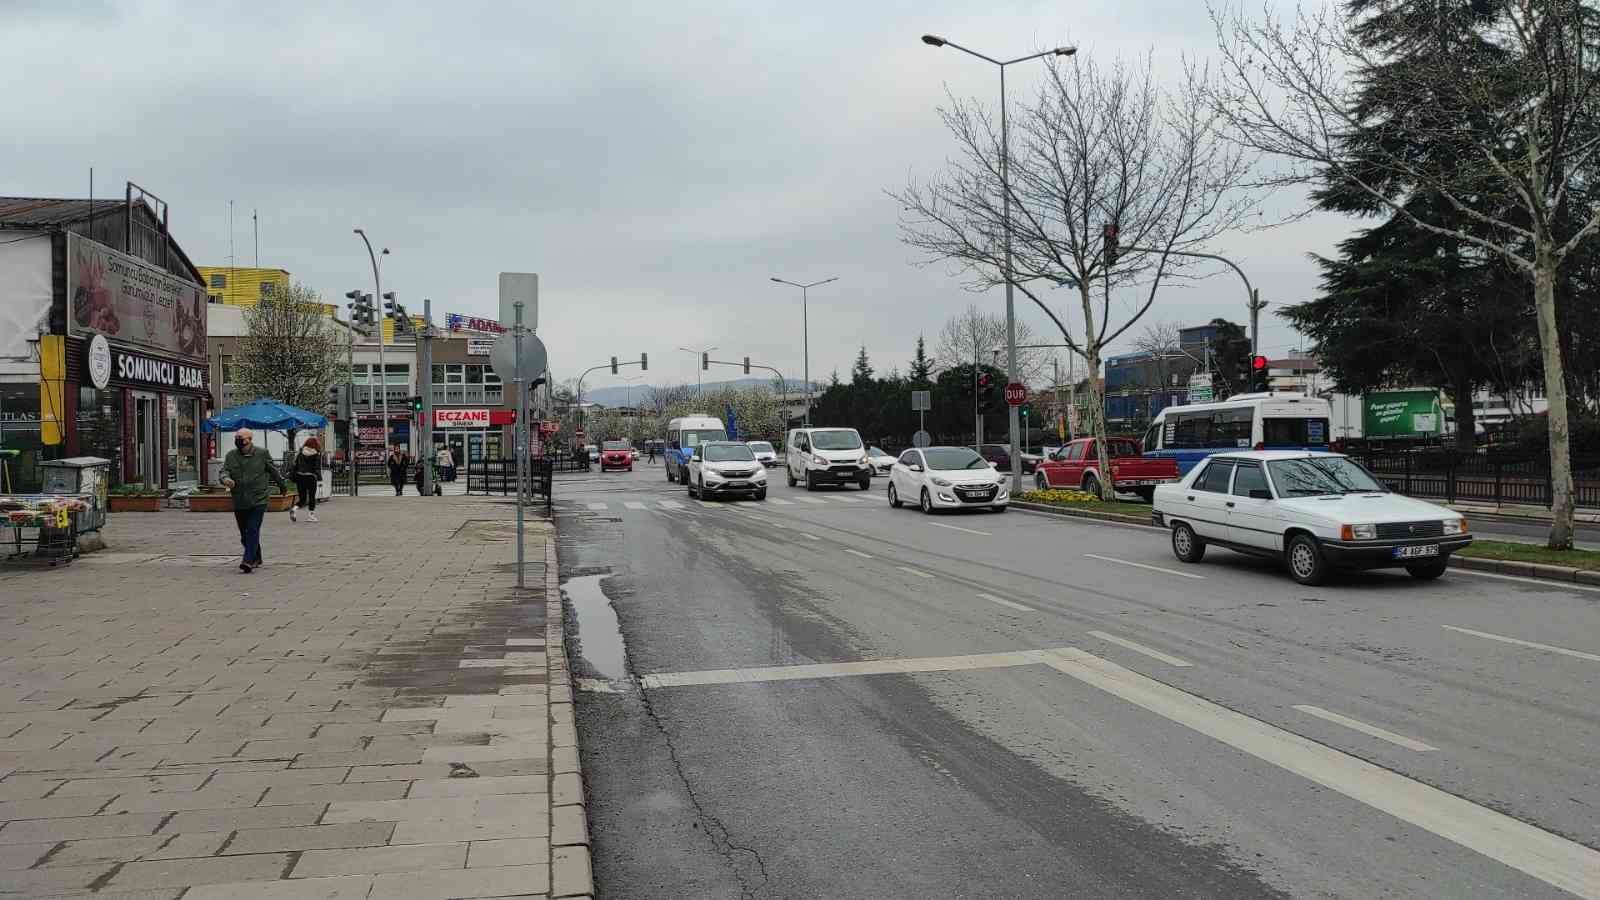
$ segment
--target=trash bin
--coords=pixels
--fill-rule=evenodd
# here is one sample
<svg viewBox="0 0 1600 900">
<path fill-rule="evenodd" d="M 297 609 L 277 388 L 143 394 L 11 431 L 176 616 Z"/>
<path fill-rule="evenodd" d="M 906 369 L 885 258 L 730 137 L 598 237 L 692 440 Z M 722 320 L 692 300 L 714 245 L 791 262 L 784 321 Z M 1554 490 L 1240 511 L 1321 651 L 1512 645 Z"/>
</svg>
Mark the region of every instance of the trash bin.
<svg viewBox="0 0 1600 900">
<path fill-rule="evenodd" d="M 79 515 L 77 530 L 81 532 L 97 531 L 104 526 L 108 509 L 107 496 L 111 461 L 104 458 L 86 456 L 39 462 L 43 486 L 42 493 L 54 495 L 64 494 L 79 496 L 88 504 L 88 509 Z"/>
</svg>

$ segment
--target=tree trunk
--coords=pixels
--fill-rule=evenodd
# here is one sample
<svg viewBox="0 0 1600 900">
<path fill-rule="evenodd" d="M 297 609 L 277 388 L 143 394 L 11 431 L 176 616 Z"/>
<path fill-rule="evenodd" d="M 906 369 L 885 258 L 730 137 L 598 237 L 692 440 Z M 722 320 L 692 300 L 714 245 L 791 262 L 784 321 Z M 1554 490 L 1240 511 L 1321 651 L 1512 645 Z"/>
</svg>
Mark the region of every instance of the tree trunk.
<svg viewBox="0 0 1600 900">
<path fill-rule="evenodd" d="M 1455 404 L 1456 423 L 1455 446 L 1459 453 L 1474 453 L 1476 447 L 1475 422 L 1475 412 L 1472 401 L 1475 385 L 1470 378 L 1464 375 L 1457 375 L 1451 396 Z"/>
<path fill-rule="evenodd" d="M 1547 416 L 1553 519 L 1547 545 L 1552 550 L 1568 550 L 1573 548 L 1574 509 L 1574 490 L 1570 456 L 1567 393 L 1555 301 L 1555 286 L 1558 264 L 1548 235 L 1536 234 L 1534 285 L 1534 297 L 1549 410 Z"/>
</svg>

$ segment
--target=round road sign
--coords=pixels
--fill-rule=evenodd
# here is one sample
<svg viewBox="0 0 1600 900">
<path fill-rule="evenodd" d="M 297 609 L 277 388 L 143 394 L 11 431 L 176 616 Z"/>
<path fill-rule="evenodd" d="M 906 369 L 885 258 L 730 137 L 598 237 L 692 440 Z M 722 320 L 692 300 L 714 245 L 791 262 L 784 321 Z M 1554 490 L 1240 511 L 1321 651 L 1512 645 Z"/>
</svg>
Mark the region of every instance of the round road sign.
<svg viewBox="0 0 1600 900">
<path fill-rule="evenodd" d="M 925 448 L 931 444 L 931 435 L 924 430 L 918 430 L 913 437 L 913 443 L 916 448 Z"/>
<path fill-rule="evenodd" d="M 1013 382 L 1006 385 L 1004 392 L 1004 397 L 1007 403 L 1012 406 L 1019 406 L 1026 402 L 1027 398 L 1027 388 L 1021 383 Z"/>
<path fill-rule="evenodd" d="M 508 331 L 497 336 L 490 354 L 491 365 L 502 382 L 511 383 L 515 377 L 515 336 Z M 538 336 L 530 333 L 523 336 L 522 346 L 524 379 L 530 382 L 542 376 L 548 364 L 545 346 Z"/>
</svg>

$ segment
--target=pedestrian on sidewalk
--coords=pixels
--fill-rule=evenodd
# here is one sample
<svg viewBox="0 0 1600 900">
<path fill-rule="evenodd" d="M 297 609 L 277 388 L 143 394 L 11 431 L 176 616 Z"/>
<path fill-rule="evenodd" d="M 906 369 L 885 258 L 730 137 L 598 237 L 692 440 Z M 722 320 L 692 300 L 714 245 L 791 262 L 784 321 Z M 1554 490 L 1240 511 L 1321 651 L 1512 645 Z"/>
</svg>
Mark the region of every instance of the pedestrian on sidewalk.
<svg viewBox="0 0 1600 900">
<path fill-rule="evenodd" d="M 393 446 L 386 460 L 390 482 L 397 497 L 402 496 L 409 468 L 409 463 L 407 455 L 399 444 Z"/>
<path fill-rule="evenodd" d="M 445 482 L 455 482 L 455 465 L 452 452 L 447 444 L 439 449 L 437 456 L 437 465 Z"/>
<path fill-rule="evenodd" d="M 295 456 L 291 468 L 291 475 L 297 490 L 296 504 L 290 507 L 289 514 L 291 521 L 297 521 L 296 511 L 300 506 L 308 509 L 308 522 L 317 523 L 316 509 L 317 495 L 321 479 L 321 465 L 320 440 L 310 436 L 301 448 L 300 452 Z"/>
<path fill-rule="evenodd" d="M 648 464 L 653 465 L 655 460 L 655 444 L 652 442 L 647 442 Z"/>
<path fill-rule="evenodd" d="M 286 490 L 286 481 L 273 464 L 268 453 L 253 447 L 253 432 L 246 427 L 235 432 L 235 449 L 228 452 L 224 460 L 222 484 L 230 489 L 243 552 L 239 568 L 245 575 L 264 562 L 260 542 L 260 532 L 264 519 L 269 496 L 268 481 L 275 483 L 281 493 Z"/>
</svg>

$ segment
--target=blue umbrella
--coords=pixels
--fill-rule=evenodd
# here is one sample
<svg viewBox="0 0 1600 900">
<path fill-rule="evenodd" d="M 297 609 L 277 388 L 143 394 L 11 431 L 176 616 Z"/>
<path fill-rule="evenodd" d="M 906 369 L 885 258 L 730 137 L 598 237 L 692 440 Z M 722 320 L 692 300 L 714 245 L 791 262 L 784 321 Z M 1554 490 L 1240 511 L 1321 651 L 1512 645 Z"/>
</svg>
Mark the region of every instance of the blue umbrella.
<svg viewBox="0 0 1600 900">
<path fill-rule="evenodd" d="M 319 429 L 327 426 L 327 420 L 325 416 L 268 398 L 262 398 L 243 405 L 228 408 L 205 420 L 202 424 L 202 432 L 223 431 L 235 431 L 242 428 L 282 431 L 294 429 Z"/>
</svg>

